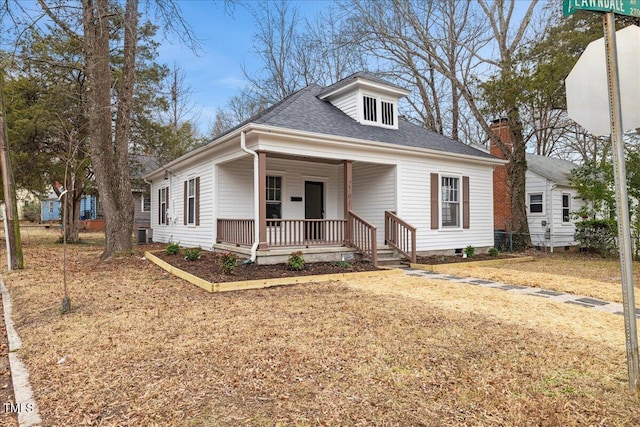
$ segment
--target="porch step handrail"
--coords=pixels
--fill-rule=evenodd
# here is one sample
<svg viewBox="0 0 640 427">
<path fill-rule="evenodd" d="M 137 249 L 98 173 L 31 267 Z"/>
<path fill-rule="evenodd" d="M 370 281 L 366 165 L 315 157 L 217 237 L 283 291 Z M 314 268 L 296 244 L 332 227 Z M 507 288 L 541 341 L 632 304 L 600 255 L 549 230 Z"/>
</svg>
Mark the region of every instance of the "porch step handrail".
<svg viewBox="0 0 640 427">
<path fill-rule="evenodd" d="M 369 258 L 374 266 L 377 267 L 377 229 L 375 226 L 359 216 L 354 211 L 348 210 L 348 226 L 351 231 L 351 239 L 350 243 L 352 247 L 356 248 L 364 257 Z"/>
<path fill-rule="evenodd" d="M 217 219 L 217 232 L 216 241 L 219 243 L 223 242 L 233 244 L 240 246 L 250 246 L 254 243 L 255 231 L 254 233 L 255 221 L 252 219 Z"/>
<path fill-rule="evenodd" d="M 385 211 L 385 242 L 406 257 L 413 263 L 416 263 L 416 228 L 401 219 L 393 212 L 389 211 Z"/>
</svg>

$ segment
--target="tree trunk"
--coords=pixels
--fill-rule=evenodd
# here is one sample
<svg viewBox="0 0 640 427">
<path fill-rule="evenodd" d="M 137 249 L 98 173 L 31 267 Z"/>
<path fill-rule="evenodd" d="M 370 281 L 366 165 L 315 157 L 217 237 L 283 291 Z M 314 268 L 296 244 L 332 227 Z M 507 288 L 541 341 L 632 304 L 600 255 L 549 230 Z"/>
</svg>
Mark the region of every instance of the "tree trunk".
<svg viewBox="0 0 640 427">
<path fill-rule="evenodd" d="M 105 225 L 105 250 L 101 256 L 104 260 L 115 254 L 130 253 L 132 248 L 132 237 L 134 205 L 131 187 L 128 159 L 129 125 L 133 94 L 137 16 L 137 0 L 128 0 L 126 4 L 123 72 L 117 88 L 118 103 L 114 137 L 112 130 L 110 50 L 109 52 L 109 0 L 83 0 L 83 25 L 85 33 L 85 43 L 88 91 L 87 97 L 89 114 L 90 134 L 90 152 L 99 196 L 103 206 Z"/>
<path fill-rule="evenodd" d="M 513 245 L 515 250 L 521 250 L 526 248 L 531 245 L 527 216 L 525 182 L 527 166 L 526 161 L 526 145 L 523 138 L 522 125 L 517 108 L 513 108 L 508 115 L 509 130 L 513 147 L 508 165 L 511 194 L 511 211 L 512 219 Z"/>
<path fill-rule="evenodd" d="M 4 200 L 6 208 L 4 220 L 7 224 L 8 235 L 4 237 L 9 241 L 10 269 L 24 269 L 24 264 L 19 223 L 17 209 L 17 202 L 14 179 L 10 161 L 7 125 L 4 112 L 5 110 L 3 90 L 4 73 L 0 70 L 0 159 L 2 174 Z"/>
</svg>

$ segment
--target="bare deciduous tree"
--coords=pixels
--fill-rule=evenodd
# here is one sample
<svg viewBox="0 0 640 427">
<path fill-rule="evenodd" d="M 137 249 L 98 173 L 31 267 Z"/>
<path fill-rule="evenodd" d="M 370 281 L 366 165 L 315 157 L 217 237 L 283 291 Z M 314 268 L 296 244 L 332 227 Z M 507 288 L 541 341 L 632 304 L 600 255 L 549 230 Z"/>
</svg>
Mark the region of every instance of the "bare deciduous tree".
<svg viewBox="0 0 640 427">
<path fill-rule="evenodd" d="M 446 105 L 450 107 L 449 116 L 452 135 L 458 134 L 462 99 L 477 123 L 501 150 L 508 163 L 512 219 L 511 229 L 523 237 L 523 245 L 529 244 L 525 199 L 526 146 L 514 80 L 516 68 L 515 54 L 522 45 L 534 11 L 537 1 L 530 2 L 518 23 L 514 17 L 516 0 L 477 1 L 478 3 L 449 0 L 438 2 L 412 2 L 400 0 L 383 0 L 376 2 L 353 0 L 352 5 L 354 19 L 358 24 L 355 37 L 371 44 L 371 50 L 381 60 L 391 61 L 398 78 L 415 84 L 425 109 L 422 115 L 425 124 L 438 132 L 444 125 L 444 114 L 435 105 Z M 491 105 L 491 110 L 509 119 L 512 146 L 504 144 L 491 131 L 485 114 L 487 105 L 480 102 L 477 89 L 490 75 L 498 93 L 492 98 L 500 101 L 500 105 Z M 442 86 L 443 78 L 451 88 L 442 95 L 439 90 Z"/>
</svg>

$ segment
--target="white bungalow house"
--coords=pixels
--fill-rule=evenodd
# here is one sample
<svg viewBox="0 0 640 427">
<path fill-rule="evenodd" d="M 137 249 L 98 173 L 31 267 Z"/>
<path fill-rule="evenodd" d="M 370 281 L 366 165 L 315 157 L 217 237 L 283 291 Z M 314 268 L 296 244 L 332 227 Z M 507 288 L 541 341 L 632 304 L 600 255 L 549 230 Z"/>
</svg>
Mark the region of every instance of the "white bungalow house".
<svg viewBox="0 0 640 427">
<path fill-rule="evenodd" d="M 531 154 L 526 154 L 527 164 L 526 183 L 527 218 L 533 246 L 548 248 L 552 251 L 556 248 L 567 248 L 577 244 L 574 237 L 575 231 L 574 218 L 572 213 L 578 210 L 584 205 L 584 201 L 578 197 L 577 191 L 571 184 L 571 171 L 579 166 L 569 161 L 556 158 Z"/>
<path fill-rule="evenodd" d="M 328 87 L 310 85 L 207 144 L 159 168 L 144 177 L 151 182 L 151 224 L 155 242 L 176 242 L 183 246 L 198 246 L 207 250 L 235 251 L 261 263 L 282 262 L 293 250 L 303 250 L 306 259 L 338 259 L 355 254 L 376 261 L 379 248 L 390 248 L 413 260 L 417 253 L 452 253 L 470 245 L 481 251 L 493 246 L 493 167 L 505 162 L 485 152 L 417 126 L 398 115 L 398 100 L 408 94 L 407 90 L 366 73 L 356 73 Z"/>
</svg>

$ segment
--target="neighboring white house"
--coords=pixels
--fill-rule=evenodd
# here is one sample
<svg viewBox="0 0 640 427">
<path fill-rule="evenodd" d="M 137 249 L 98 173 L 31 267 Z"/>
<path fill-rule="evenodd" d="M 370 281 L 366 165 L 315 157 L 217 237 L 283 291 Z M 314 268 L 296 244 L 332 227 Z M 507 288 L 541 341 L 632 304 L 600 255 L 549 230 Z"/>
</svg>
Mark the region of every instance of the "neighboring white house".
<svg viewBox="0 0 640 427">
<path fill-rule="evenodd" d="M 398 100 L 409 92 L 367 73 L 357 73 L 327 87 L 310 85 L 207 144 L 159 168 L 144 177 L 151 182 L 151 224 L 155 242 L 177 242 L 182 246 L 198 246 L 207 250 L 231 250 L 257 258 L 258 263 L 278 262 L 298 247 L 305 252 L 305 258 L 316 255 L 326 259 L 339 259 L 347 253 L 356 252 L 374 260 L 378 249 L 387 243 L 411 259 L 418 253 L 437 252 L 452 253 L 470 245 L 481 251 L 493 246 L 493 167 L 506 162 L 489 154 L 411 123 L 398 115 Z"/>
<path fill-rule="evenodd" d="M 573 213 L 582 207 L 584 203 L 577 195 L 577 191 L 571 186 L 571 171 L 579 166 L 561 159 L 531 154 L 527 154 L 526 195 L 529 229 L 533 245 L 552 249 L 560 247 L 565 248 L 576 244 L 574 237 L 575 231 Z"/>
</svg>

